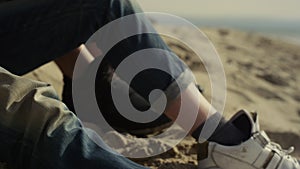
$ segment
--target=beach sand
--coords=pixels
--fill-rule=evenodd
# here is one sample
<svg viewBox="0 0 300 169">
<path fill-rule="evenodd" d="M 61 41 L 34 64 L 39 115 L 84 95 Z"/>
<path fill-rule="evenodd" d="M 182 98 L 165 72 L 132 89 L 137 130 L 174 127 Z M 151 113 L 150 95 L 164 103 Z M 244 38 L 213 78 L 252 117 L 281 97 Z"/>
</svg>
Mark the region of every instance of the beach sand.
<svg viewBox="0 0 300 169">
<path fill-rule="evenodd" d="M 243 32 L 236 30 L 210 28 L 203 30 L 215 46 L 221 58 L 225 71 L 227 82 L 227 94 L 226 105 L 224 113 L 225 117 L 228 118 L 240 109 L 246 109 L 250 111 L 254 111 L 259 112 L 261 128 L 266 131 L 274 141 L 279 142 L 285 149 L 292 145 L 296 148 L 294 156 L 300 157 L 300 86 L 300 45 L 293 44 L 279 39 L 270 38 L 260 34 Z M 193 138 L 187 137 L 178 145 L 165 153 L 154 157 L 142 159 L 132 159 L 139 163 L 153 168 L 168 169 L 172 168 L 177 169 L 196 169 L 197 159 L 197 145 Z M 168 38 L 166 40 L 175 53 L 181 57 L 193 71 L 198 82 L 205 90 L 204 94 L 209 100 L 211 97 L 211 85 L 205 68 L 198 57 L 189 49 L 183 44 L 176 40 Z M 46 82 L 52 84 L 60 96 L 62 89 L 62 77 L 55 64 L 51 62 L 28 74 L 24 77 Z M 145 152 L 152 152 L 151 147 L 148 143 L 135 145 L 134 138 L 127 142 L 131 147 L 130 151 L 134 152 L 135 147 L 144 147 Z M 189 31 L 183 28 L 177 27 L 172 29 L 178 33 L 186 34 L 187 39 L 194 37 Z M 107 139 L 114 137 L 124 139 L 131 136 L 126 136 L 115 133 L 107 133 Z M 168 148 L 169 144 L 161 140 L 152 139 L 164 148 Z M 183 133 L 179 126 L 169 132 L 175 133 Z M 116 147 L 122 148 L 121 143 L 114 143 Z"/>
</svg>

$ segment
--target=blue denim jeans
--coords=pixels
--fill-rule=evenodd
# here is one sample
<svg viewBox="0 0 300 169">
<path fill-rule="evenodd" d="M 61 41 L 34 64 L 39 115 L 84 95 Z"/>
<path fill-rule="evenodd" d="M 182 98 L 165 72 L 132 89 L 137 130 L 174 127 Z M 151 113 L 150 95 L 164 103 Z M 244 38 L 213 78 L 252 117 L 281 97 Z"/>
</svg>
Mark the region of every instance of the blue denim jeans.
<svg viewBox="0 0 300 169">
<path fill-rule="evenodd" d="M 100 148 L 89 139 L 79 120 L 59 102 L 52 88 L 46 84 L 34 82 L 13 75 L 1 69 L 0 85 L 0 160 L 7 162 L 14 168 L 132 168 L 144 168 L 135 164 L 123 157 L 114 155 Z M 129 0 L 28 0 L 0 2 L 0 47 L 1 51 L 0 66 L 17 75 L 22 75 L 68 52 L 86 42 L 92 34 L 107 23 L 127 15 L 142 12 L 137 4 Z M 130 84 L 134 90 L 146 99 L 153 88 L 159 88 L 165 91 L 170 98 L 174 98 L 180 95 L 175 83 L 175 79 L 188 86 L 192 81 L 184 63 L 174 53 L 166 56 L 153 56 L 153 60 L 160 60 L 165 62 L 173 77 L 154 70 L 145 73 L 142 79 Z M 114 68 L 129 55 L 141 49 L 154 48 L 169 50 L 167 46 L 157 34 L 143 34 L 131 37 L 117 45 L 106 56 L 108 61 Z M 137 28 L 144 24 L 136 24 Z M 144 23 L 143 19 L 137 22 Z"/>
<path fill-rule="evenodd" d="M 135 3 L 129 0 L 38 0 L 26 0 L 22 1 L 11 1 L 4 3 L 0 3 L 0 46 L 2 57 L 0 57 L 0 66 L 14 74 L 21 75 L 30 71 L 45 63 L 49 62 L 86 42 L 90 37 L 94 33 L 101 27 L 110 22 L 128 15 L 142 12 L 139 6 Z M 186 85 L 191 83 L 190 75 L 186 71 L 187 67 L 174 53 L 167 56 L 153 56 L 153 60 L 163 60 L 175 79 L 168 75 L 150 70 L 142 79 L 132 83 L 131 86 L 142 96 L 148 99 L 149 92 L 154 88 L 158 88 L 167 91 L 173 82 L 177 78 L 181 77 Z M 131 37 L 116 45 L 107 55 L 107 59 L 114 68 L 129 55 L 141 49 L 154 48 L 158 48 L 170 51 L 159 35 L 151 34 L 144 34 Z M 138 20 L 136 26 L 143 30 L 144 24 L 143 20 Z M 122 31 L 122 27 L 114 29 Z M 151 28 L 151 25 L 146 26 Z"/>
<path fill-rule="evenodd" d="M 43 64 L 53 60 L 77 47 L 81 44 L 86 42 L 99 28 L 110 22 L 128 15 L 142 12 L 139 6 L 132 1 L 128 0 L 38 0 L 26 0 L 20 1 L 16 0 L 3 3 L 0 3 L 0 51 L 1 49 L 0 66 L 14 74 L 21 75 L 30 71 Z M 144 71 L 130 83 L 130 87 L 143 98 L 147 103 L 149 94 L 154 89 L 160 89 L 164 91 L 166 95 L 170 100 L 178 96 L 180 91 L 176 82 L 180 82 L 183 87 L 189 85 L 193 80 L 186 66 L 176 55 L 172 53 L 168 55 L 153 55 L 150 59 L 164 64 L 173 77 L 162 71 L 158 70 L 150 70 Z M 155 34 L 141 34 L 124 39 L 110 50 L 105 57 L 108 62 L 115 68 L 128 56 L 133 53 L 140 50 L 150 48 L 157 48 L 170 51 L 159 35 Z M 143 20 L 137 18 L 137 24 L 133 25 L 139 30 L 152 27 Z M 122 31 L 123 27 L 115 27 L 114 31 Z"/>
</svg>

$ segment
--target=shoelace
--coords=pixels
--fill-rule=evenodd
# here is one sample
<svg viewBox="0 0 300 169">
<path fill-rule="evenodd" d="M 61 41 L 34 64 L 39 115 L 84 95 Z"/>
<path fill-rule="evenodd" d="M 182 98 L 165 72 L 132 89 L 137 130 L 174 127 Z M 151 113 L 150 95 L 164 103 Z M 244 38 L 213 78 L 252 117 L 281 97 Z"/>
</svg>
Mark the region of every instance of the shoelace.
<svg viewBox="0 0 300 169">
<path fill-rule="evenodd" d="M 288 155 L 294 152 L 295 148 L 292 146 L 287 149 L 287 150 L 282 148 L 279 144 L 274 142 L 270 142 L 270 144 L 269 142 L 270 146 L 274 148 L 274 150 L 280 150 L 278 151 L 284 154 L 282 155 Z"/>
<path fill-rule="evenodd" d="M 287 156 L 287 158 L 292 160 L 295 163 L 299 165 L 298 160 L 290 155 L 290 154 L 294 152 L 295 148 L 292 146 L 287 149 L 287 150 L 282 148 L 279 144 L 274 142 L 270 142 L 269 145 L 271 146 L 272 150 L 276 151 L 278 153 L 282 156 Z"/>
</svg>

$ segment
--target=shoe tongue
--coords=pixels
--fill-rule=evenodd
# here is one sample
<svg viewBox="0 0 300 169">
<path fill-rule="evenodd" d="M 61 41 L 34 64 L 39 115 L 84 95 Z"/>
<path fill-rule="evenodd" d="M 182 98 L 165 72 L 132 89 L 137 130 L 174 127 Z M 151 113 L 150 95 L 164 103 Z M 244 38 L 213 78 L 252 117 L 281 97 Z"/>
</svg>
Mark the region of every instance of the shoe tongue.
<svg viewBox="0 0 300 169">
<path fill-rule="evenodd" d="M 250 138 L 252 134 L 258 131 L 259 129 L 257 125 L 256 125 L 254 120 L 258 119 L 256 115 L 252 116 L 251 115 L 251 114 L 243 110 L 241 110 L 237 113 L 231 118 L 229 122 L 231 123 L 237 128 L 243 132 L 243 133 L 248 135 L 248 138 Z"/>
</svg>

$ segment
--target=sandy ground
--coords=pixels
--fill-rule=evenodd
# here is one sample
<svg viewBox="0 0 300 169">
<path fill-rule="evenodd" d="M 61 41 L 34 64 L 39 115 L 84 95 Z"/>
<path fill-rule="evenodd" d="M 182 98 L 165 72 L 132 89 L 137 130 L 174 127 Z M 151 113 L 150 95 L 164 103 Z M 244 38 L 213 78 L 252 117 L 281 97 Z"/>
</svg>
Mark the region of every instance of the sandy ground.
<svg viewBox="0 0 300 169">
<path fill-rule="evenodd" d="M 243 108 L 252 111 L 257 111 L 260 116 L 260 121 L 263 130 L 266 130 L 272 139 L 282 144 L 284 148 L 294 145 L 296 147 L 295 156 L 300 157 L 300 90 L 299 86 L 300 82 L 300 46 L 282 41 L 279 39 L 273 39 L 259 34 L 223 29 L 204 29 L 204 31 L 215 46 L 220 55 L 225 70 L 227 81 L 227 97 L 224 116 L 228 118 L 238 110 Z M 187 136 L 179 145 L 165 153 L 154 157 L 142 159 L 132 159 L 137 162 L 153 168 L 196 169 L 197 157 L 196 144 L 193 138 Z M 211 98 L 209 78 L 205 69 L 198 57 L 181 43 L 173 39 L 165 39 L 171 48 L 187 63 L 193 71 L 199 84 L 205 89 L 205 97 Z M 26 77 L 51 83 L 60 95 L 62 90 L 62 77 L 54 63 L 50 63 L 26 75 Z M 194 38 L 186 28 L 171 28 L 178 33 L 186 34 L 186 38 Z M 108 133 L 107 138 L 116 137 L 124 139 L 127 137 L 116 133 Z M 152 140 L 165 148 L 168 148 L 169 144 L 160 140 Z M 147 143 L 135 146 L 145 147 L 145 152 L 152 150 Z M 179 133 L 183 131 L 178 127 L 169 132 Z M 125 143 L 132 145 L 134 150 L 134 141 Z"/>
</svg>

